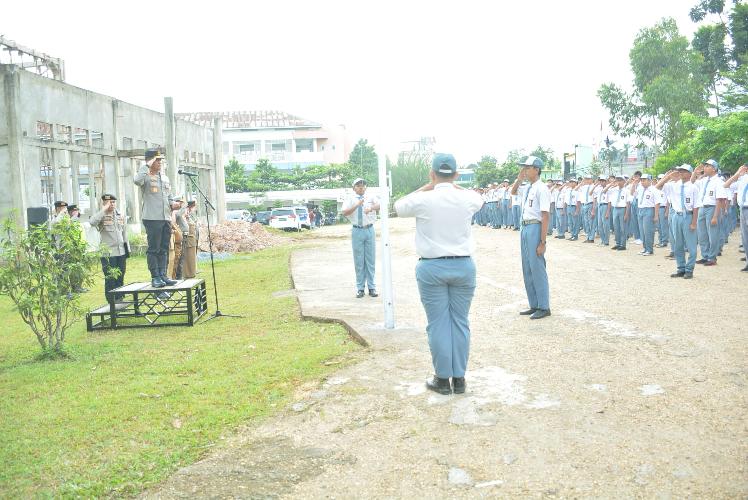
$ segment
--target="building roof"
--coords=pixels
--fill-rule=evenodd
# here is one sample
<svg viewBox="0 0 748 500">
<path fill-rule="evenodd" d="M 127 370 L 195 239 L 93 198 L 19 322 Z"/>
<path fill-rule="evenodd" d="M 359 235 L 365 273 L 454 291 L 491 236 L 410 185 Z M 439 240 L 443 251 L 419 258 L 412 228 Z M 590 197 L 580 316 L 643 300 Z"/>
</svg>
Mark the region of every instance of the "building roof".
<svg viewBox="0 0 748 500">
<path fill-rule="evenodd" d="M 322 128 L 321 124 L 293 115 L 280 111 L 225 111 L 223 112 L 207 112 L 177 113 L 175 114 L 178 118 L 205 126 L 212 127 L 213 120 L 218 117 L 223 118 L 223 128 L 250 129 L 277 128 Z"/>
</svg>

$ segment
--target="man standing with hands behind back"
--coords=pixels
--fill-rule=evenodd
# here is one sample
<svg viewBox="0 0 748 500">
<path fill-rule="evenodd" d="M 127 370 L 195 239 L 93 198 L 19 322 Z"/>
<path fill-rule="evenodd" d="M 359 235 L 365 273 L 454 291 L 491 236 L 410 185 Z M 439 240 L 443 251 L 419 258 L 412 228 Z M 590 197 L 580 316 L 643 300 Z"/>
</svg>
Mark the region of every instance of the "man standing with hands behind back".
<svg viewBox="0 0 748 500">
<path fill-rule="evenodd" d="M 379 198 L 366 194 L 366 181 L 360 177 L 353 181 L 354 194 L 348 197 L 343 205 L 342 212 L 352 223 L 352 244 L 357 290 L 356 298 L 363 298 L 366 286 L 371 297 L 377 297 L 375 281 L 375 261 L 376 255 L 375 248 L 376 242 L 374 224 L 377 216 L 376 212 L 380 209 Z"/>
<path fill-rule="evenodd" d="M 145 227 L 147 236 L 147 263 L 152 279 L 152 287 L 157 288 L 174 285 L 178 282 L 167 277 L 168 258 L 172 227 L 171 226 L 171 210 L 169 200 L 170 182 L 167 176 L 161 172 L 163 156 L 158 149 L 147 149 L 145 153 L 145 163 L 134 177 L 134 183 L 140 187 L 142 223 Z"/>
<path fill-rule="evenodd" d="M 519 315 L 529 315 L 531 319 L 540 319 L 551 315 L 549 301 L 549 288 L 545 258 L 547 229 L 549 224 L 550 193 L 547 187 L 540 179 L 543 163 L 541 159 L 534 156 L 529 156 L 518 163 L 522 168 L 511 189 L 512 194 L 516 194 L 520 185 L 524 180 L 528 180 L 530 184 L 523 197 L 521 231 L 521 253 L 523 276 L 530 308 Z"/>
</svg>

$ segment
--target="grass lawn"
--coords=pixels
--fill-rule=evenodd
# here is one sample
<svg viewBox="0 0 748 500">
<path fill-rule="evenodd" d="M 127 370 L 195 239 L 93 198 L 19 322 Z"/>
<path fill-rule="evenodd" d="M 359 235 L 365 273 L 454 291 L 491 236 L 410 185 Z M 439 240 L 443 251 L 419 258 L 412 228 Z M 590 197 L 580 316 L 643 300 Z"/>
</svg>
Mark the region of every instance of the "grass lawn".
<svg viewBox="0 0 748 500">
<path fill-rule="evenodd" d="M 294 297 L 272 298 L 272 293 L 290 288 L 289 265 L 290 244 L 236 257 L 216 264 L 222 313 L 245 315 L 243 319 L 221 318 L 197 326 L 86 332 L 83 319 L 68 331 L 66 345 L 72 359 L 57 361 L 35 361 L 40 347 L 7 298 L 0 298 L 2 329 L 0 336 L 0 497 L 132 495 L 161 480 L 180 467 L 200 459 L 225 435 L 244 423 L 254 423 L 285 406 L 298 386 L 320 378 L 335 368 L 322 363 L 332 358 L 353 359 L 347 355 L 358 348 L 341 326 L 301 321 Z M 145 281 L 148 275 L 143 257 L 129 259 L 126 282 Z M 83 295 L 86 308 L 104 304 L 102 286 Z M 209 314 L 215 310 L 209 264 L 200 263 L 201 276 L 209 284 Z"/>
</svg>

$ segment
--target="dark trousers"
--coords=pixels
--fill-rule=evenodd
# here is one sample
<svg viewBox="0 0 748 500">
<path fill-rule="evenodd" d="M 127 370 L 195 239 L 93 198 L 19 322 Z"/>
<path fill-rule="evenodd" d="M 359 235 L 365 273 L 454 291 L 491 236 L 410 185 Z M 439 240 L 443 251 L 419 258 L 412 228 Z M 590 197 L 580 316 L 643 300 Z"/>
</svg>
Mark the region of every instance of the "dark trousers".
<svg viewBox="0 0 748 500">
<path fill-rule="evenodd" d="M 143 220 L 143 225 L 145 226 L 148 246 L 147 251 L 147 264 L 152 278 L 166 275 L 168 264 L 169 247 L 171 236 L 171 225 L 170 221 L 162 220 Z"/>
<path fill-rule="evenodd" d="M 127 257 L 123 255 L 115 257 L 113 256 L 101 258 L 102 269 L 105 279 L 105 297 L 109 300 L 108 293 L 112 290 L 124 285 L 124 277 L 126 270 L 126 261 Z M 119 269 L 119 275 L 116 279 L 108 274 L 112 268 Z"/>
</svg>

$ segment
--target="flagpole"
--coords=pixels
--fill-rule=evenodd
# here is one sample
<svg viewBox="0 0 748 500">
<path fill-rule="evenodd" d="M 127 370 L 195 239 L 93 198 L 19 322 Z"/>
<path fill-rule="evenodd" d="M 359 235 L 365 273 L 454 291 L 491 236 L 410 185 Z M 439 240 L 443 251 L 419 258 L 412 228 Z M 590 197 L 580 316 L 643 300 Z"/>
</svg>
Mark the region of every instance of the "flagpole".
<svg viewBox="0 0 748 500">
<path fill-rule="evenodd" d="M 389 239 L 389 212 L 390 188 L 386 168 L 386 158 L 383 148 L 378 156 L 378 165 L 380 204 L 381 224 L 381 234 L 380 239 L 381 245 L 382 285 L 382 294 L 384 310 L 384 325 L 385 329 L 394 329 L 395 325 L 394 320 L 394 305 L 391 264 L 391 251 Z"/>
</svg>

